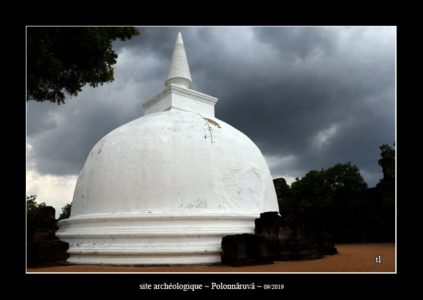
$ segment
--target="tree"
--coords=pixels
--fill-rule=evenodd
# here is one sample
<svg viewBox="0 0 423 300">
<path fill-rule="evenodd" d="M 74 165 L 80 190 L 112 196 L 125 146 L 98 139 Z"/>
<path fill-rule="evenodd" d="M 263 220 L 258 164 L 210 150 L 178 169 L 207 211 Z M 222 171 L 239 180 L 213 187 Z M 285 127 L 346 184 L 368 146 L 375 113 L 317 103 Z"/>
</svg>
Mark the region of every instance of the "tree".
<svg viewBox="0 0 423 300">
<path fill-rule="evenodd" d="M 59 217 L 58 220 L 60 220 L 65 219 L 70 217 L 71 211 L 71 206 L 73 205 L 69 204 L 67 204 L 63 207 L 62 208 L 62 212 Z"/>
<path fill-rule="evenodd" d="M 50 206 L 47 206 L 45 202 L 39 203 L 36 202 L 37 195 L 26 196 L 27 202 L 26 200 L 27 218 L 27 235 L 28 241 L 32 241 L 34 232 L 38 229 L 43 228 L 50 226 L 55 226 L 56 222 L 54 216 L 54 208 Z"/>
<path fill-rule="evenodd" d="M 383 177 L 377 185 L 376 189 L 379 195 L 380 202 L 377 208 L 379 215 L 377 216 L 380 224 L 380 234 L 386 240 L 394 241 L 395 237 L 395 149 L 385 144 L 380 146 L 381 154 L 381 158 L 378 162 L 382 169 L 383 173 Z"/>
<path fill-rule="evenodd" d="M 27 221 L 28 227 L 30 227 L 37 221 L 37 217 L 39 214 L 41 209 L 45 207 L 46 207 L 46 203 L 42 202 L 43 203 L 37 203 L 36 200 L 37 196 L 36 195 L 26 196 Z"/>
<path fill-rule="evenodd" d="M 112 41 L 119 39 L 124 41 L 139 34 L 136 28 L 131 27 L 27 27 L 27 100 L 46 101 L 55 102 L 59 104 L 64 103 L 65 94 L 76 96 L 86 84 L 94 87 L 114 79 L 112 66 L 116 63 L 117 55 L 112 48 Z"/>
<path fill-rule="evenodd" d="M 338 241 L 348 239 L 352 239 L 359 240 L 364 232 L 367 222 L 365 213 L 367 203 L 365 195 L 367 185 L 360 174 L 358 167 L 349 163 L 338 164 L 326 170 L 322 169 L 321 171 L 313 170 L 309 172 L 301 179 L 297 179 L 292 185 L 293 198 L 290 203 L 286 204 L 288 211 L 294 213 L 307 222 L 308 226 L 312 227 L 320 231 L 328 231 L 335 236 Z"/>
<path fill-rule="evenodd" d="M 290 191 L 283 183 L 279 189 L 285 191 L 280 198 L 278 194 L 281 215 L 293 216 L 313 229 L 321 232 L 326 230 L 335 237 L 337 242 L 365 242 L 369 241 L 378 242 L 395 241 L 395 149 L 387 145 L 380 146 L 381 156 L 378 162 L 382 168 L 384 176 L 375 188 L 368 188 L 360 173 L 359 168 L 351 163 L 337 164 L 327 169 L 309 171 L 303 178 L 297 179 L 291 186 Z"/>
<path fill-rule="evenodd" d="M 384 144 L 380 146 L 381 154 L 381 159 L 378 160 L 378 164 L 382 167 L 383 174 L 383 178 L 381 179 L 380 184 L 387 184 L 391 186 L 389 186 L 394 192 L 395 172 L 395 149 L 390 147 L 389 145 Z"/>
</svg>

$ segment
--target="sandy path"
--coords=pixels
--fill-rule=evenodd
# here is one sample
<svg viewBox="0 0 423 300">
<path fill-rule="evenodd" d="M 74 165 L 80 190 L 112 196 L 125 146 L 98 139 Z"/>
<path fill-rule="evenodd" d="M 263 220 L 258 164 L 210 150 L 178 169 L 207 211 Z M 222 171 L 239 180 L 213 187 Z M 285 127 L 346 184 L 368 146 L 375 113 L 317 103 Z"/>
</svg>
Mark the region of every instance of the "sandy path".
<svg viewBox="0 0 423 300">
<path fill-rule="evenodd" d="M 321 259 L 300 261 L 290 261 L 276 262 L 273 264 L 238 267 L 233 267 L 222 265 L 200 266 L 162 266 L 164 267 L 117 266 L 68 265 L 38 268 L 29 268 L 27 272 L 191 272 L 292 272 L 395 272 L 395 244 L 344 244 L 336 246 L 339 252 L 337 255 L 327 256 Z M 381 264 L 375 262 L 377 256 L 381 255 Z"/>
</svg>

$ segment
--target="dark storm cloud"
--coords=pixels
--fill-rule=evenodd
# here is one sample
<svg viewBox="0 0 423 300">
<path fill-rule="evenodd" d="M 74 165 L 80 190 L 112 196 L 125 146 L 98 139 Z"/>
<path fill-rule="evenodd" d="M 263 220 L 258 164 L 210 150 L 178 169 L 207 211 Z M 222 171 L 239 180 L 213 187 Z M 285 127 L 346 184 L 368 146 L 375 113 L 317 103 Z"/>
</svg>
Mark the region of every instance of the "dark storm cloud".
<svg viewBox="0 0 423 300">
<path fill-rule="evenodd" d="M 293 27 L 286 30 L 281 30 L 275 27 L 270 28 L 258 27 L 253 28 L 254 34 L 258 41 L 261 41 L 270 45 L 276 49 L 283 60 L 294 61 L 298 59 L 304 60 L 321 54 L 328 55 L 332 54 L 336 49 L 337 32 L 332 31 L 328 28 L 309 27 L 301 28 L 297 28 Z"/>
<path fill-rule="evenodd" d="M 115 128 L 142 115 L 141 101 L 137 97 L 138 93 L 142 98 L 142 93 L 135 89 L 131 90 L 131 84 L 125 84 L 119 88 L 122 83 L 118 80 L 112 84 L 95 89 L 84 90 L 76 99 L 68 99 L 66 104 L 58 106 L 56 104 L 29 102 L 27 106 L 28 112 L 28 127 L 33 127 L 32 134 L 28 128 L 28 142 L 32 147 L 30 164 L 35 166 L 38 172 L 43 175 L 47 174 L 60 175 L 74 175 L 79 173 L 90 150 L 100 138 Z M 55 124 L 54 130 L 46 130 L 38 124 L 51 123 Z"/>
<path fill-rule="evenodd" d="M 44 106 L 40 105 L 31 105 L 31 110 L 29 114 L 28 112 L 27 119 L 27 133 L 30 137 L 40 132 L 48 131 L 49 130 L 53 130 L 57 127 L 57 123 L 49 115 L 50 110 Z"/>
<path fill-rule="evenodd" d="M 32 139 L 30 135 L 29 141 L 33 147 L 33 151 L 37 154 L 37 161 L 36 165 L 37 169 L 40 174 L 50 174 L 61 175 L 78 174 L 87 155 L 96 142 L 106 133 L 119 126 L 122 122 L 114 112 L 106 107 L 96 104 L 95 108 L 88 105 L 84 110 L 80 111 L 73 109 L 72 105 L 65 107 L 61 112 L 66 114 L 67 118 L 61 120 L 54 130 L 46 131 Z M 46 104 L 30 103 L 29 110 L 38 105 L 44 105 Z M 51 119 L 58 116 L 53 115 L 47 116 L 46 119 L 52 122 Z M 28 126 L 32 126 L 30 122 Z M 95 130 L 91 129 L 95 126 Z"/>
<path fill-rule="evenodd" d="M 352 39 L 345 41 L 346 45 L 338 45 L 339 32 L 332 29 L 307 28 L 300 34 L 301 29 L 255 28 L 254 37 L 259 40 L 272 41 L 272 47 L 276 54 L 269 63 L 265 58 L 266 53 L 257 53 L 256 61 L 242 60 L 243 55 L 229 57 L 223 62 L 224 67 L 213 65 L 208 69 L 207 76 L 226 83 L 219 86 L 222 100 L 217 109 L 219 116 L 244 132 L 254 140 L 266 155 L 293 155 L 296 159 L 296 163 L 289 166 L 291 170 L 284 164 L 272 168 L 273 173 L 300 176 L 312 169 L 326 168 L 336 163 L 350 161 L 364 170 L 372 186 L 377 178 L 370 175 L 377 173 L 381 176 L 377 161 L 379 154 L 379 145 L 394 142 L 394 51 L 393 38 L 386 49 L 381 45 L 358 45 L 354 44 L 369 41 Z M 334 130 L 324 143 L 318 143 L 319 137 L 323 138 L 332 127 Z M 285 40 L 292 42 L 288 47 L 284 47 Z M 265 31 L 267 35 L 259 35 Z"/>
<path fill-rule="evenodd" d="M 379 146 L 384 143 L 392 144 L 394 140 L 394 30 L 383 28 L 332 28 L 310 27 L 242 28 L 193 27 L 171 28 L 158 27 L 154 28 L 141 28 L 140 38 L 124 42 L 116 42 L 115 47 L 120 55 L 120 65 L 116 66 L 115 83 L 94 89 L 88 88 L 75 99 L 69 99 L 65 105 L 58 107 L 48 104 L 28 103 L 28 142 L 33 146 L 31 156 L 42 174 L 78 174 L 92 146 L 105 134 L 112 129 L 142 115 L 141 103 L 160 90 L 166 77 L 177 32 L 181 30 L 187 52 L 195 89 L 221 98 L 216 107 L 216 116 L 247 134 L 257 144 L 268 159 L 273 175 L 302 176 L 311 169 L 327 168 L 336 163 L 350 161 L 359 166 L 371 186 L 382 176 L 377 161 L 379 157 Z"/>
<path fill-rule="evenodd" d="M 200 27 L 155 27 L 151 28 L 141 27 L 139 29 L 140 35 L 130 40 L 124 41 L 118 41 L 114 42 L 114 48 L 118 51 L 123 48 L 127 49 L 134 54 L 141 52 L 149 52 L 163 59 L 170 61 L 171 55 L 175 44 L 175 40 L 178 32 L 182 32 L 182 34 L 187 48 L 192 36 L 197 41 L 196 31 L 201 31 Z"/>
</svg>

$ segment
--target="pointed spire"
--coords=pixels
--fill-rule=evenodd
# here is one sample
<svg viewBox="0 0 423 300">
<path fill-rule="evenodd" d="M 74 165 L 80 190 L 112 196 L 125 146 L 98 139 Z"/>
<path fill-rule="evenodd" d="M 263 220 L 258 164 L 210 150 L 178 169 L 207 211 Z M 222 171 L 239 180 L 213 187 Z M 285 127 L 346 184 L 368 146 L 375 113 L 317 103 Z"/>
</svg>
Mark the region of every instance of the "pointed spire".
<svg viewBox="0 0 423 300">
<path fill-rule="evenodd" d="M 179 32 L 177 36 L 175 47 L 173 53 L 170 67 L 168 76 L 165 82 L 166 87 L 172 83 L 183 87 L 190 88 L 192 84 L 192 81 L 189 67 L 185 50 L 183 42 L 181 33 Z"/>
</svg>

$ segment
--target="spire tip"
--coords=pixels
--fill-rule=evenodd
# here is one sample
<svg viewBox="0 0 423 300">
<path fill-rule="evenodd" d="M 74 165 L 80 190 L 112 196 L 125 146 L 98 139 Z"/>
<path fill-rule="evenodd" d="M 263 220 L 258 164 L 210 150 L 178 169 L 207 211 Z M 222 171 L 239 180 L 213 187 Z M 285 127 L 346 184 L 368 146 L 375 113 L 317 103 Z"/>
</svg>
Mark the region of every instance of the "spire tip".
<svg viewBox="0 0 423 300">
<path fill-rule="evenodd" d="M 183 87 L 190 88 L 192 84 L 192 81 L 190 72 L 187 58 L 183 42 L 181 33 L 178 32 L 174 50 L 172 55 L 172 59 L 167 79 L 165 82 L 166 86 L 172 83 Z"/>
</svg>

